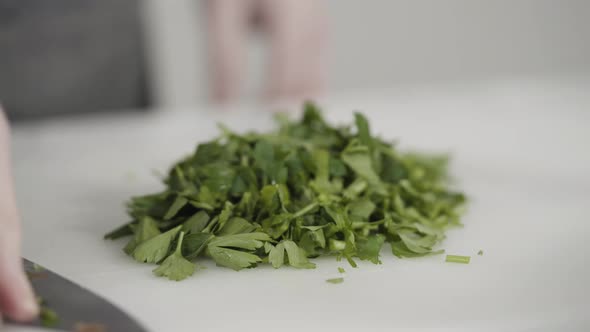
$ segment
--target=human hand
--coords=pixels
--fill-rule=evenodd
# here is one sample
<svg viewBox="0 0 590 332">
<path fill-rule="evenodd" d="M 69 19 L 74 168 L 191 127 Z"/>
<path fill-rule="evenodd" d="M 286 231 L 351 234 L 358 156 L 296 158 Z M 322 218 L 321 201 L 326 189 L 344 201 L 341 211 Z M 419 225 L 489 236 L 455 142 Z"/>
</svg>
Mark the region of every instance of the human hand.
<svg viewBox="0 0 590 332">
<path fill-rule="evenodd" d="M 324 57 L 326 38 L 326 19 L 321 0 L 246 0 L 242 1 L 226 0 L 207 0 L 209 56 L 212 67 L 212 90 L 214 100 L 223 102 L 232 100 L 239 94 L 240 82 L 244 71 L 246 55 L 245 43 L 248 38 L 248 33 L 255 29 L 260 30 L 270 40 L 270 64 L 268 65 L 267 96 L 273 100 L 292 100 L 313 98 L 321 92 L 324 82 Z"/>
<path fill-rule="evenodd" d="M 37 315 L 38 307 L 32 290 L 22 267 L 20 251 L 20 234 L 19 219 L 14 196 L 10 170 L 9 149 L 9 127 L 0 107 L 0 320 L 3 315 L 15 321 L 26 321 L 32 319 Z"/>
</svg>

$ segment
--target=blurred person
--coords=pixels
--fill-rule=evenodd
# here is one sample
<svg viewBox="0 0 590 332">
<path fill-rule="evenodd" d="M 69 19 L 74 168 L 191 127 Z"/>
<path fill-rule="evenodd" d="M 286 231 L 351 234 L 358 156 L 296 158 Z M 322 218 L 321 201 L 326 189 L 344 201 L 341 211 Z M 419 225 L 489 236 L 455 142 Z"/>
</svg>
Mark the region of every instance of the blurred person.
<svg viewBox="0 0 590 332">
<path fill-rule="evenodd" d="M 224 102 L 234 100 L 239 93 L 241 81 L 243 77 L 246 54 L 246 39 L 251 32 L 261 32 L 268 38 L 270 49 L 270 62 L 267 67 L 266 96 L 272 100 L 286 100 L 299 101 L 317 96 L 322 90 L 324 82 L 324 63 L 326 19 L 322 1 L 312 0 L 206 0 L 206 11 L 208 18 L 208 49 L 212 70 L 212 94 L 215 101 Z"/>
<path fill-rule="evenodd" d="M 99 28 L 86 19 L 84 32 L 76 32 L 74 40 L 85 45 L 80 48 L 61 50 L 51 43 L 31 43 L 47 25 L 40 22 L 33 28 L 29 29 L 30 18 L 19 21 L 28 9 L 37 8 L 36 14 L 43 16 L 50 12 L 49 22 L 60 22 L 59 12 L 47 4 L 30 0 L 23 2 L 8 0 L 0 3 L 0 14 L 17 21 L 5 21 L 0 27 L 15 34 L 0 34 L 0 45 L 7 45 L 10 52 L 0 52 L 8 75 L 0 76 L 0 98 L 9 90 L 13 92 L 7 94 L 11 102 L 29 109 L 54 107 L 61 110 L 64 106 L 104 108 L 118 105 L 134 105 L 142 100 L 142 91 L 140 62 L 133 62 L 130 79 L 121 81 L 123 85 L 110 85 L 124 72 L 125 60 L 134 55 L 139 44 L 133 44 L 131 48 L 120 39 L 108 52 L 102 51 L 83 59 L 80 54 L 90 52 L 100 46 L 84 39 L 85 33 L 102 41 L 112 28 L 102 22 Z M 321 91 L 323 83 L 324 17 L 320 2 L 313 0 L 205 0 L 209 30 L 209 52 L 212 64 L 213 98 L 221 102 L 231 101 L 237 97 L 244 68 L 245 44 L 248 33 L 257 30 L 266 34 L 270 43 L 270 63 L 268 69 L 267 97 L 277 100 L 299 100 L 313 97 Z M 38 306 L 23 269 L 20 257 L 20 227 L 10 170 L 9 127 L 3 111 L 0 107 L 0 314 L 17 321 L 25 321 L 34 318 L 38 312 Z M 98 3 L 78 2 L 66 15 L 72 20 L 81 22 L 74 14 L 96 11 Z M 50 54 L 53 67 L 48 72 L 66 80 L 53 82 L 54 77 L 50 75 L 41 82 L 44 77 L 39 61 Z M 55 31 L 46 33 L 46 37 L 63 37 L 60 42 L 70 43 L 68 31 L 65 38 L 59 34 L 68 30 L 68 26 L 63 24 Z M 13 79 L 19 75 L 22 86 L 28 87 L 24 96 Z M 110 18 L 112 22 L 123 22 L 124 15 Z M 21 56 L 31 48 L 35 50 L 26 57 Z M 60 4 L 69 6 L 74 3 L 61 0 Z M 72 60 L 79 60 L 75 68 L 71 67 Z M 108 5 L 101 7 L 103 16 Z M 85 68 L 80 73 L 74 69 Z M 133 7 L 126 7 L 129 13 Z M 91 17 L 101 17 L 95 13 Z"/>
</svg>

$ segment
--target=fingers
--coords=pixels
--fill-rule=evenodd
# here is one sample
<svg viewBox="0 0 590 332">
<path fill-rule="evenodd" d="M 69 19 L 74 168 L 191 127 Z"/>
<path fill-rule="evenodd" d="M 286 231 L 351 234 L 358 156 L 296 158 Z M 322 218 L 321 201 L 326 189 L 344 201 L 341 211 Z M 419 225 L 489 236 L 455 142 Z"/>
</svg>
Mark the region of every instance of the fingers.
<svg viewBox="0 0 590 332">
<path fill-rule="evenodd" d="M 326 70 L 324 62 L 326 41 L 326 17 L 321 1 L 313 0 L 260 0 L 263 4 L 265 19 L 267 23 L 271 40 L 271 65 L 268 91 L 272 99 L 306 99 L 315 97 L 323 91 Z"/>
<path fill-rule="evenodd" d="M 10 162 L 9 157 L 8 128 L 0 108 L 0 185 L 0 220 L 0 314 L 17 321 L 25 321 L 34 318 L 37 313 L 37 305 L 32 291 L 22 267 L 20 255 L 20 231 L 9 166 Z"/>
<path fill-rule="evenodd" d="M 240 81 L 245 63 L 246 54 L 244 44 L 246 37 L 249 16 L 250 2 L 243 0 L 239 1 L 231 0 L 207 0 L 206 5 L 208 31 L 208 48 L 211 74 L 212 78 L 212 96 L 215 101 L 222 102 L 230 101 L 238 96 L 239 93 Z"/>
<path fill-rule="evenodd" d="M 38 312 L 37 304 L 33 293 L 22 267 L 19 250 L 18 233 L 15 229 L 6 231 L 4 229 L 11 227 L 5 222 L 0 221 L 0 224 L 3 228 L 0 240 L 0 311 L 3 315 L 16 321 L 27 321 L 35 318 Z"/>
</svg>

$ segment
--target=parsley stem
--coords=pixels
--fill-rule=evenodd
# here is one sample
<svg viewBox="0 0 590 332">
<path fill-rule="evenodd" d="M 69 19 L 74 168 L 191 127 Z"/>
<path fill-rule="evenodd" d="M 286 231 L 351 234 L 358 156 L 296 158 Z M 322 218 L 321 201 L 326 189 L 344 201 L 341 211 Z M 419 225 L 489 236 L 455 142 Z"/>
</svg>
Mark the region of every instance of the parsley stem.
<svg viewBox="0 0 590 332">
<path fill-rule="evenodd" d="M 182 243 L 184 236 L 185 233 L 182 231 L 181 230 L 177 244 L 177 247 L 175 251 L 177 253 L 181 253 Z"/>
<path fill-rule="evenodd" d="M 340 277 L 341 278 L 335 278 L 327 279 L 326 282 L 333 284 L 339 284 L 343 282 L 344 280 L 344 279 Z"/>
<path fill-rule="evenodd" d="M 308 205 L 296 212 L 293 216 L 293 218 L 297 218 L 302 216 L 308 213 L 319 205 L 317 204 L 319 203 L 315 202 Z"/>
<path fill-rule="evenodd" d="M 445 261 L 448 262 L 465 264 L 469 264 L 470 260 L 470 256 L 452 255 L 447 255 Z"/>
</svg>

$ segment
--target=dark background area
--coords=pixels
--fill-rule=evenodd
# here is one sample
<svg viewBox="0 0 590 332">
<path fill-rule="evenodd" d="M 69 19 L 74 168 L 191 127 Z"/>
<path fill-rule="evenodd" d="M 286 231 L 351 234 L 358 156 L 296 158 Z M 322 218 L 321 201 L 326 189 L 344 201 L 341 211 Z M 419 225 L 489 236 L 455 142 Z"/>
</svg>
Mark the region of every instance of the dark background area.
<svg viewBox="0 0 590 332">
<path fill-rule="evenodd" d="M 90 112 L 126 109 L 142 109 L 150 105 L 143 37 L 142 35 L 138 0 L 0 0 L 0 100 L 11 119 L 22 119 L 77 112 Z"/>
</svg>

